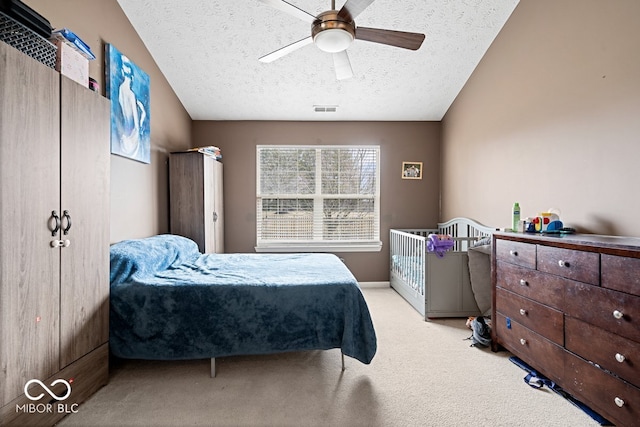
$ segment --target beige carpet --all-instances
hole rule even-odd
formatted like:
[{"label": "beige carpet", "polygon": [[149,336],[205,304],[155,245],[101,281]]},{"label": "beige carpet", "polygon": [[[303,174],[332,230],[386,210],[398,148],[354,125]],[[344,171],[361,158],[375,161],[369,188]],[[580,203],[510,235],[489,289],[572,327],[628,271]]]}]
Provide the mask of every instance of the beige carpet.
[{"label": "beige carpet", "polygon": [[230,357],[217,360],[217,378],[209,378],[209,360],[161,362],[153,361],[123,361],[112,366],[110,383],[61,422],[62,426],[417,426],[593,426],[597,424],[579,409],[546,388],[536,390],[523,383],[524,372],[509,361],[509,353],[471,347],[463,319],[449,319],[426,322],[391,288],[363,290],[370,308],[378,336],[378,352],[369,366],[345,357],[346,370],[341,372],[340,350],[292,353],[268,356]]}]

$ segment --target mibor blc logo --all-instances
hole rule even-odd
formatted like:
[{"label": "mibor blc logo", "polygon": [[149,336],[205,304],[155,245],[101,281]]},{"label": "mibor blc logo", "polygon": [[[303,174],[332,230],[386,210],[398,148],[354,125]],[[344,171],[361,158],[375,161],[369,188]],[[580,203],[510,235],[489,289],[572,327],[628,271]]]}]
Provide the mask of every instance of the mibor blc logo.
[{"label": "mibor blc logo", "polygon": [[[51,413],[77,413],[78,403],[69,404],[60,402],[69,398],[72,390],[70,382],[63,379],[58,379],[54,381],[48,386],[38,379],[31,379],[24,385],[24,393],[27,398],[32,401],[37,401],[43,398],[47,394],[53,399],[48,403],[29,403],[16,405],[16,412],[21,413],[36,414]],[[58,384],[64,384],[66,391],[61,395],[56,394],[51,388]],[[29,388],[34,384],[41,386],[42,391],[38,394],[38,387]],[[59,403],[52,403],[55,399]]]},{"label": "mibor blc logo", "polygon": [[32,396],[28,388],[32,384],[39,384],[45,392],[46,392],[54,399],[59,401],[67,399],[71,393],[71,385],[66,380],[62,379],[58,379],[54,381],[50,384],[51,388],[57,384],[62,383],[66,386],[67,392],[62,396],[57,395],[43,383],[39,380],[33,379],[27,382],[24,387],[24,392],[26,397],[33,401],[41,399],[44,395],[44,393],[40,393],[40,394],[36,396]]}]

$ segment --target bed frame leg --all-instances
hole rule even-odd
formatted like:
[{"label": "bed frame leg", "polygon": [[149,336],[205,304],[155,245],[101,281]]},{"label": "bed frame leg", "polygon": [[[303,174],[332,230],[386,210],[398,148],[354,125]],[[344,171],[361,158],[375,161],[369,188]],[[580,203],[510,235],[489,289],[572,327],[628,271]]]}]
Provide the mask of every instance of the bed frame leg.
[{"label": "bed frame leg", "polygon": [[342,370],[343,371],[345,371],[344,353],[341,353]]},{"label": "bed frame leg", "polygon": [[216,374],[215,362],[215,358],[211,358],[210,361],[210,376],[211,378],[215,378]]}]

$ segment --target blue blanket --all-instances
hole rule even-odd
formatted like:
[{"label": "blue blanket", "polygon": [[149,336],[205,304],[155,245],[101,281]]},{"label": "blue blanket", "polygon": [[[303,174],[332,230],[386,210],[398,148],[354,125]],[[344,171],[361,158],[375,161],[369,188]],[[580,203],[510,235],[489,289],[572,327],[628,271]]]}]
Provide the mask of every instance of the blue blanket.
[{"label": "blue blanket", "polygon": [[376,353],[377,344],[375,332],[366,303],[355,279],[348,269],[335,255],[326,254],[200,254],[194,241],[178,236],[162,235],[144,239],[124,241],[111,246],[110,346],[114,355],[125,358],[169,360],[209,358],[236,355],[264,354],[293,351],[341,348],[344,354],[369,364]]}]

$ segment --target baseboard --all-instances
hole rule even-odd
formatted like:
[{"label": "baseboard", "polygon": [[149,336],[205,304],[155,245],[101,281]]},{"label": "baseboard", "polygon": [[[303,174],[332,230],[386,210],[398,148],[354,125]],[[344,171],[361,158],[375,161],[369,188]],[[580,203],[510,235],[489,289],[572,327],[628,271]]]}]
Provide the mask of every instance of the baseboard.
[{"label": "baseboard", "polygon": [[390,286],[390,282],[388,281],[382,281],[380,282],[359,282],[359,286],[362,288],[369,288],[367,289],[376,288],[389,288]]}]

